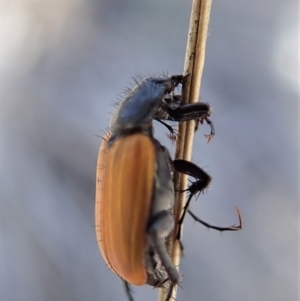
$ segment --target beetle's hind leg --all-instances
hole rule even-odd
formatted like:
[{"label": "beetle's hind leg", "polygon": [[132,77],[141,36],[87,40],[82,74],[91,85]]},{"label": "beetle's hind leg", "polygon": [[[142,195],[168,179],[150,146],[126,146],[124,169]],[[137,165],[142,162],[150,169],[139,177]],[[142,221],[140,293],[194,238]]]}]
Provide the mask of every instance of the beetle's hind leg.
[{"label": "beetle's hind leg", "polygon": [[156,214],[152,219],[151,217],[150,223],[148,229],[148,234],[151,245],[157,254],[161,261],[162,265],[163,265],[171,283],[175,285],[181,281],[181,276],[176,268],[173,263],[167,251],[165,243],[165,236],[166,238],[174,227],[174,217],[172,213],[168,210],[164,210]]},{"label": "beetle's hind leg", "polygon": [[132,289],[130,284],[126,281],[122,279],[122,281],[124,285],[125,293],[128,299],[128,301],[134,301],[132,294]]},{"label": "beetle's hind leg", "polygon": [[168,291],[165,301],[170,301],[171,300],[174,287],[174,286],[175,285],[171,284],[168,290]]}]

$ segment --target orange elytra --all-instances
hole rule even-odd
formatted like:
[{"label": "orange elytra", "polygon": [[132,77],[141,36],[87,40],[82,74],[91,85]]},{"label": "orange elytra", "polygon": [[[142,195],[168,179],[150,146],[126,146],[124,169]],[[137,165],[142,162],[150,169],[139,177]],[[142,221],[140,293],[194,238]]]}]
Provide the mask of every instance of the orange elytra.
[{"label": "orange elytra", "polygon": [[104,146],[108,143],[103,139],[99,155],[97,169],[96,210],[96,230],[99,246],[102,254],[108,266],[123,279],[128,282],[135,285],[141,285],[146,283],[147,279],[147,273],[145,267],[145,259],[147,247],[147,226],[153,194],[154,176],[156,157],[155,148],[152,141],[148,136],[141,134],[133,134],[119,139],[108,149]]}]

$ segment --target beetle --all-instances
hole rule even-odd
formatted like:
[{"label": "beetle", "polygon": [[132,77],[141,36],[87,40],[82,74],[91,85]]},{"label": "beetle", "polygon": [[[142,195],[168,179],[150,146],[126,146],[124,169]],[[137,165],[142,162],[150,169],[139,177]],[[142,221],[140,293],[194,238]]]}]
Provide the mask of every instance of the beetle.
[{"label": "beetle", "polygon": [[[136,81],[136,86],[129,90],[112,115],[108,134],[103,138],[98,157],[96,181],[96,205],[95,212],[97,241],[102,255],[106,263],[125,283],[127,295],[132,301],[129,284],[138,285],[148,284],[157,287],[169,287],[169,292],[181,281],[181,276],[172,261],[166,249],[165,240],[174,227],[174,188],[172,173],[174,167],[180,172],[193,174],[202,186],[196,185],[199,190],[189,187],[191,195],[208,187],[210,177],[204,172],[194,173],[192,163],[184,160],[180,163],[171,160],[169,153],[153,136],[152,120],[156,120],[165,124],[171,132],[173,130],[161,120],[185,121],[194,119],[199,122],[207,121],[211,126],[210,139],[214,134],[214,126],[208,118],[212,112],[209,104],[201,103],[190,105],[184,105],[179,96],[171,95],[178,84],[183,82],[185,77],[181,75],[150,77]],[[169,293],[167,299],[171,298]]]}]

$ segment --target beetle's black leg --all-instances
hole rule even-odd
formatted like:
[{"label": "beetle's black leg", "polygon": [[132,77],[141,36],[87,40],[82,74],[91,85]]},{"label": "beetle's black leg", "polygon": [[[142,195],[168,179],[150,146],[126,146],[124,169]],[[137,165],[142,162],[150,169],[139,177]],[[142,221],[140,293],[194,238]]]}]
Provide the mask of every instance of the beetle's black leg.
[{"label": "beetle's black leg", "polygon": [[173,120],[178,122],[194,120],[200,119],[200,120],[209,116],[210,116],[211,112],[212,112],[211,107],[208,103],[200,102],[197,103],[180,105],[173,109],[171,105],[166,108],[168,115],[168,119]]},{"label": "beetle's black leg", "polygon": [[172,293],[174,288],[174,286],[175,285],[171,284],[168,290],[168,293],[166,297],[165,301],[170,301],[171,297],[172,297]]},{"label": "beetle's black leg", "polygon": [[[211,129],[211,133],[208,135],[204,134],[204,136],[208,139],[207,142],[208,144],[214,136],[215,134],[215,128],[213,123],[207,116],[205,119],[208,125],[210,125]],[[197,130],[195,127],[195,131]]]},{"label": "beetle's black leg", "polygon": [[178,135],[177,131],[171,126],[166,123],[160,119],[154,119],[163,125],[169,130],[170,134],[170,135],[171,140],[176,140],[176,138]]},{"label": "beetle's black leg", "polygon": [[208,228],[214,229],[220,231],[220,232],[227,231],[237,231],[242,229],[242,224],[241,215],[239,210],[236,206],[235,208],[237,212],[239,221],[239,225],[234,225],[226,227],[221,227],[212,225],[206,222],[205,222],[192,213],[189,209],[188,212],[192,217],[194,220],[200,223]]},{"label": "beetle's black leg", "polygon": [[188,199],[184,207],[182,215],[178,222],[179,226],[177,238],[180,242],[182,231],[182,224],[184,219],[187,211],[194,219],[194,220],[200,223],[209,228],[214,229],[220,231],[236,231],[242,229],[242,225],[241,216],[240,212],[238,208],[236,208],[238,215],[239,221],[239,225],[234,225],[226,227],[222,227],[214,226],[202,220],[195,215],[188,209],[190,202],[192,198],[195,194],[200,193],[206,188],[208,187],[212,179],[208,174],[199,167],[191,162],[183,160],[174,160],[173,163],[174,169],[179,172],[186,174],[193,177],[197,179],[185,190],[190,192]]},{"label": "beetle's black leg", "polygon": [[[170,301],[170,299],[172,295],[173,290],[175,287],[175,285],[171,283],[170,283],[165,301]],[[162,287],[165,283],[169,281],[169,278],[165,279],[163,281],[158,283],[159,284],[154,287],[158,288],[156,287]]]},{"label": "beetle's black leg", "polygon": [[185,160],[174,160],[173,163],[174,169],[178,172],[186,174],[195,178],[196,180],[185,190],[190,192],[190,194],[183,209],[183,212],[178,222],[179,227],[178,228],[178,232],[176,237],[180,242],[182,231],[182,226],[186,213],[188,210],[190,202],[192,198],[195,194],[200,193],[206,189],[209,185],[212,179],[206,172],[199,167],[193,163]]},{"label": "beetle's black leg", "polygon": [[188,200],[187,200],[185,205],[183,209],[183,213],[182,213],[181,217],[178,222],[178,230],[176,238],[178,241],[179,239],[181,251],[183,251],[183,246],[181,242],[182,229],[182,225],[187,211],[189,207],[190,202],[193,196],[193,194],[190,194]]},{"label": "beetle's black leg", "polygon": [[124,285],[125,292],[128,299],[128,301],[134,301],[132,294],[132,292],[131,285],[126,281],[122,279],[122,281]]},{"label": "beetle's black leg", "polygon": [[208,174],[205,171],[195,164],[189,161],[181,159],[177,159],[172,162],[174,163],[173,164],[174,168],[177,172],[186,174],[195,178],[196,180],[188,187],[187,191],[189,191],[193,194],[203,191],[205,188],[209,187],[209,185],[212,179],[212,177]]},{"label": "beetle's black leg", "polygon": [[156,119],[161,119],[172,120],[177,122],[181,122],[186,121],[195,120],[196,124],[195,125],[195,131],[198,129],[199,123],[203,124],[203,119],[210,125],[211,129],[211,133],[204,136],[208,139],[208,143],[212,139],[215,134],[215,128],[213,122],[208,118],[211,114],[212,110],[210,104],[201,102],[190,104],[181,104],[180,99],[176,96],[173,101],[170,99],[165,99],[168,105],[161,106],[161,110],[157,114]]}]

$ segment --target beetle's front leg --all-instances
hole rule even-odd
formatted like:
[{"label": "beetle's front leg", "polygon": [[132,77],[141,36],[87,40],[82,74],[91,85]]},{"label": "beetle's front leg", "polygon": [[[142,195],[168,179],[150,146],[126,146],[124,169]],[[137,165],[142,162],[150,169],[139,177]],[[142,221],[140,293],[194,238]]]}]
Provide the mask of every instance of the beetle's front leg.
[{"label": "beetle's front leg", "polygon": [[211,106],[207,103],[201,102],[197,102],[199,103],[187,104],[182,104],[176,107],[177,108],[172,108],[172,106],[168,106],[167,108],[168,116],[169,114],[169,119],[180,122],[185,121],[196,120],[200,119],[201,120],[211,115],[212,111]]},{"label": "beetle's front leg", "polygon": [[215,134],[215,130],[213,122],[209,119],[207,118],[211,115],[212,111],[211,107],[208,103],[198,102],[199,103],[187,104],[182,104],[176,107],[177,108],[172,108],[172,106],[168,106],[166,109],[168,114],[168,119],[170,119],[178,122],[194,120],[196,121],[195,132],[198,128],[199,121],[202,124],[204,119],[206,122],[210,125],[211,129],[211,133],[209,135],[205,135],[205,136],[208,140],[208,142],[212,139]]},{"label": "beetle's front leg", "polygon": [[210,134],[204,136],[208,139],[208,143],[212,139],[215,134],[215,128],[213,122],[208,118],[211,114],[212,110],[211,106],[207,103],[201,102],[189,104],[183,104],[182,99],[180,95],[176,95],[172,97],[165,97],[163,102],[153,118],[159,120],[170,120],[178,122],[189,121],[194,120],[196,123],[195,128],[195,132],[198,128],[199,123],[203,123],[204,119],[210,126],[211,130]]},{"label": "beetle's front leg", "polygon": [[211,133],[207,135],[208,134],[204,134],[204,135],[207,139],[207,143],[209,143],[214,136],[215,134],[215,128],[213,122],[207,117],[205,118],[196,120],[195,131],[197,131],[199,126],[199,123],[203,124],[204,119],[208,125],[209,125],[211,129]]}]

